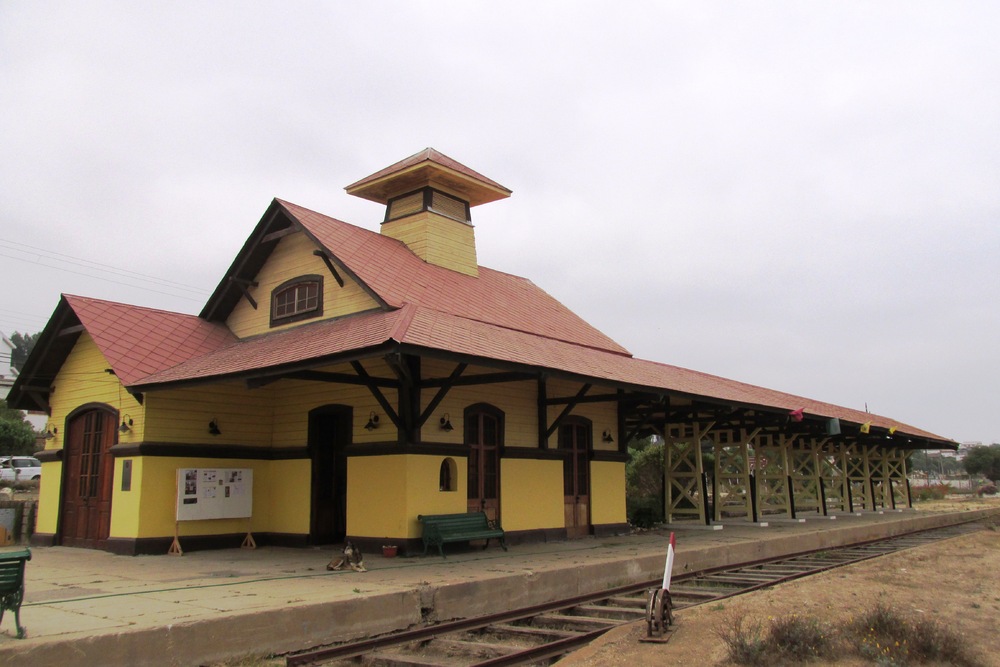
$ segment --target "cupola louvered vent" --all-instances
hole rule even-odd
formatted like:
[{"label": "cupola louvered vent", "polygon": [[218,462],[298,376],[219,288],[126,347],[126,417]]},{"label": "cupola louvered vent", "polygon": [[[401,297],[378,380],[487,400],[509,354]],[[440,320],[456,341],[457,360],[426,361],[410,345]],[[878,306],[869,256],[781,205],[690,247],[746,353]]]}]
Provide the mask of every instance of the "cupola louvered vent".
[{"label": "cupola louvered vent", "polygon": [[385,222],[398,219],[424,211],[429,211],[463,222],[470,222],[471,217],[467,202],[430,188],[426,188],[420,191],[404,195],[390,200],[387,207]]}]

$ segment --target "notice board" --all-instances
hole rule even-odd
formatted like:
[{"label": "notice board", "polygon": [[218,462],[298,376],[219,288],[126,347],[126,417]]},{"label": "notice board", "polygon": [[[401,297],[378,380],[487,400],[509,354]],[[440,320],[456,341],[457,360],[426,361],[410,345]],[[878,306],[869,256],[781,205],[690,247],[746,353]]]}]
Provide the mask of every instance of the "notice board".
[{"label": "notice board", "polygon": [[177,470],[177,500],[176,521],[235,518],[249,518],[252,514],[252,499],[253,469],[221,468],[186,468]]}]

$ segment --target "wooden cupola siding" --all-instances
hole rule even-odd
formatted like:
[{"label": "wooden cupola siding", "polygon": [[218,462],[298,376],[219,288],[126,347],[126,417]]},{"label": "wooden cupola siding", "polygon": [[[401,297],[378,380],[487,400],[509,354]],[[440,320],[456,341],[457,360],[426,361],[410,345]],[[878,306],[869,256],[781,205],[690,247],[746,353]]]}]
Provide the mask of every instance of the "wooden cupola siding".
[{"label": "wooden cupola siding", "polygon": [[431,210],[422,210],[417,212],[382,224],[382,233],[407,245],[411,251],[426,262],[470,276],[478,277],[478,265],[473,227],[470,223],[459,221]]}]

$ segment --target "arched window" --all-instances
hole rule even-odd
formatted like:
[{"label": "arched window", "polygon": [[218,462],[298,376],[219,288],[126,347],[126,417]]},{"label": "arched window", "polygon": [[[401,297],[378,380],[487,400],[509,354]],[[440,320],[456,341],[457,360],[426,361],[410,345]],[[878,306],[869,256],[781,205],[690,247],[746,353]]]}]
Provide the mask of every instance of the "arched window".
[{"label": "arched window", "polygon": [[450,492],[456,490],[457,474],[457,467],[455,461],[451,458],[445,458],[441,464],[439,472],[439,490],[443,492]]},{"label": "arched window", "polygon": [[271,298],[271,325],[274,326],[319,316],[323,314],[323,277],[319,275],[306,275],[284,282],[273,290]]}]

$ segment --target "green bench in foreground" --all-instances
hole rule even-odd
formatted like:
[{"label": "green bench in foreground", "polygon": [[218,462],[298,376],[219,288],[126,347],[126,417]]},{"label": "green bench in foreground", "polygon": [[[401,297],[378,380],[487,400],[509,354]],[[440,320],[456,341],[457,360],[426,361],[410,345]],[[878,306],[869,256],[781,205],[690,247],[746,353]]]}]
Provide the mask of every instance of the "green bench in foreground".
[{"label": "green bench in foreground", "polygon": [[23,639],[26,634],[25,628],[21,627],[19,616],[21,604],[24,596],[24,575],[26,562],[31,559],[30,549],[21,549],[14,551],[0,552],[0,623],[2,623],[3,615],[5,610],[10,610],[14,612],[18,639]]},{"label": "green bench in foreground", "polygon": [[497,538],[502,548],[506,551],[507,547],[505,541],[504,531],[498,526],[489,521],[484,512],[435,515],[418,515],[418,519],[423,525],[422,537],[424,545],[424,556],[430,547],[436,546],[441,556],[445,557],[443,551],[443,544],[453,542],[464,542],[478,540],[487,540],[484,549],[488,546],[490,539]]}]

